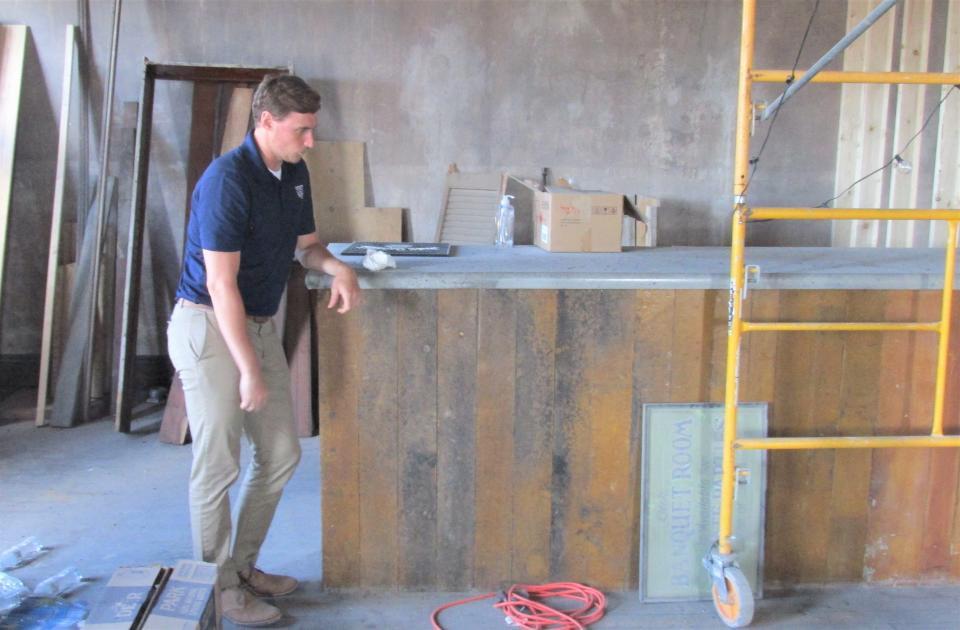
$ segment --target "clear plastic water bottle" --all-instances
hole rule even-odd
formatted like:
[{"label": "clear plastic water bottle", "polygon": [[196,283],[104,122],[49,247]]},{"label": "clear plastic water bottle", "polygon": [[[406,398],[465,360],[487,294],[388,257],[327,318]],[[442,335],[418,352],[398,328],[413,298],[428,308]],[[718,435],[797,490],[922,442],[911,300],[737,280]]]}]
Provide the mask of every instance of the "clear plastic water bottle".
[{"label": "clear plastic water bottle", "polygon": [[514,238],[514,229],[515,211],[510,201],[515,196],[511,195],[503,195],[500,204],[496,218],[496,226],[497,230],[495,244],[499,247],[512,247]]},{"label": "clear plastic water bottle", "polygon": [[34,588],[33,595],[43,597],[54,597],[66,594],[80,586],[83,581],[83,577],[75,567],[69,567],[42,581]]},{"label": "clear plastic water bottle", "polygon": [[29,591],[23,582],[14,576],[0,571],[0,618],[8,611],[17,607]]},{"label": "clear plastic water bottle", "polygon": [[34,536],[30,536],[13,546],[0,553],[0,570],[12,569],[27,564],[43,553],[43,547]]}]

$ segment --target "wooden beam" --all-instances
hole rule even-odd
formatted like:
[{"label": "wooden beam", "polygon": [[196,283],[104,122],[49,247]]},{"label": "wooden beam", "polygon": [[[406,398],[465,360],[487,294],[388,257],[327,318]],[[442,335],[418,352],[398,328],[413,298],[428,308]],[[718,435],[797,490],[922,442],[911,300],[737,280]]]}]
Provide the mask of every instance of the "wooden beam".
[{"label": "wooden beam", "polygon": [[165,80],[202,81],[258,84],[266,76],[270,74],[290,72],[286,66],[269,67],[247,67],[231,65],[203,65],[168,63],[163,64],[146,61],[147,70],[154,79]]},{"label": "wooden beam", "polygon": [[139,314],[140,282],[148,173],[155,82],[148,65],[145,69],[138,116],[132,199],[124,283],[124,301],[121,328],[120,351],[118,355],[118,370],[115,397],[115,430],[129,433],[131,419],[133,366],[136,354],[137,338],[137,321]]},{"label": "wooden beam", "polygon": [[[923,138],[919,136],[903,151],[904,145],[919,132],[923,123],[926,86],[918,85],[900,85],[897,89],[897,99],[893,147],[903,159],[911,162],[914,168],[907,174],[895,169],[891,171],[888,207],[897,208],[913,208],[917,206],[922,142]],[[908,0],[905,4],[900,48],[899,71],[926,72],[928,64],[933,0]],[[886,247],[913,247],[915,243],[916,220],[902,221],[886,221]]]},{"label": "wooden beam", "polygon": [[[960,209],[960,107],[955,102],[950,106],[942,108],[940,114],[933,188],[933,208]],[[946,29],[946,38],[943,66],[944,72],[960,71],[960,3],[952,2],[949,6]],[[947,225],[939,221],[931,224],[928,244],[932,247],[944,247],[947,240]],[[941,99],[945,96],[952,86],[944,86],[941,91]],[[949,98],[955,101],[960,95],[954,94]]]},{"label": "wooden beam", "polygon": [[13,179],[16,142],[24,64],[28,27],[21,25],[2,25],[0,29],[0,297],[3,292],[5,260]]},{"label": "wooden beam", "polygon": [[[89,381],[84,374],[87,353],[93,351],[94,339],[88,333],[90,326],[89,318],[93,316],[91,303],[98,298],[87,288],[95,266],[99,264],[99,257],[95,247],[98,205],[95,199],[87,218],[77,267],[70,310],[70,326],[61,367],[55,385],[53,405],[49,420],[51,426],[65,428],[75,426],[86,417],[90,401],[84,384]],[[105,210],[115,206],[117,182],[115,177],[109,177],[105,191],[107,203]]]},{"label": "wooden beam", "polygon": [[[250,127],[251,119],[253,88],[242,86],[233,87],[230,98],[219,154],[222,154],[242,144]],[[192,192],[192,187],[188,190]]]},{"label": "wooden beam", "polygon": [[[842,91],[835,188],[836,194],[843,190],[866,173],[880,166],[886,159],[886,134],[889,85],[843,84]],[[866,70],[887,71],[891,70],[894,27],[896,23],[894,9],[886,14],[869,30],[844,52],[843,71],[862,71]],[[834,221],[832,241],[834,246],[876,246],[879,242],[879,227],[877,221]],[[858,185],[835,201],[836,206],[878,208],[882,203],[883,177],[879,175]],[[847,29],[859,23],[878,4],[878,0],[849,0]]]},{"label": "wooden beam", "polygon": [[349,214],[355,209],[365,207],[364,142],[337,142],[319,141],[303,157],[309,169],[317,234],[322,242],[348,242],[353,240],[350,236]]},{"label": "wooden beam", "polygon": [[57,284],[60,261],[60,247],[63,219],[64,193],[66,173],[73,71],[77,29],[76,25],[67,25],[65,31],[65,50],[62,86],[57,161],[51,221],[44,308],[41,335],[41,346],[37,400],[35,419],[36,427],[45,424],[45,415],[52,369],[51,361],[54,326],[54,316],[58,312],[57,297]]}]

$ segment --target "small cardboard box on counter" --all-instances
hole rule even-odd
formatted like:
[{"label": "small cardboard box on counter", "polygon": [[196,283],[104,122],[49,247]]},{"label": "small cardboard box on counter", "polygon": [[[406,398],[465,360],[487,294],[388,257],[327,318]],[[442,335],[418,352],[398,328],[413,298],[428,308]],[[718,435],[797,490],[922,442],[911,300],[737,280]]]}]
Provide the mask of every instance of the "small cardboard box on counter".
[{"label": "small cardboard box on counter", "polygon": [[156,601],[143,626],[143,630],[217,630],[220,626],[219,590],[217,586],[217,568],[216,564],[190,560],[180,560],[176,564],[167,582]]},{"label": "small cardboard box on counter", "polygon": [[[537,190],[534,195],[533,222],[533,243],[550,252],[621,252],[624,216],[641,221],[640,216],[629,199],[621,194],[554,188],[545,192]],[[642,242],[642,236],[638,232],[634,242]],[[637,231],[643,230],[641,223],[636,224]]]}]

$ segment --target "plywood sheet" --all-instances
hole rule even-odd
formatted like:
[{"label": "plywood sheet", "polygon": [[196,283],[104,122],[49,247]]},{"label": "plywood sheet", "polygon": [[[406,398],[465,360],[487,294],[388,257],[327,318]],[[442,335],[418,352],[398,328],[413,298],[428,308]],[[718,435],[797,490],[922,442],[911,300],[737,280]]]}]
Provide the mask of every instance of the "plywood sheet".
[{"label": "plywood sheet", "polygon": [[[935,161],[933,208],[954,209],[960,208],[960,107],[956,102],[960,94],[953,93],[949,100],[954,102],[949,106],[941,108],[938,133],[938,142]],[[950,2],[947,20],[943,68],[943,72],[960,72],[960,2]],[[929,245],[933,247],[944,247],[947,240],[947,225],[943,222],[938,221],[931,224]],[[942,86],[940,98],[944,97],[954,86]]]},{"label": "plywood sheet", "polygon": [[23,25],[1,25],[0,30],[0,296],[3,292],[5,255],[7,243],[17,131],[28,27]]},{"label": "plywood sheet", "polygon": [[35,425],[40,426],[45,424],[45,411],[49,396],[49,386],[54,365],[52,360],[55,325],[64,323],[55,321],[55,316],[63,311],[57,301],[60,294],[57,290],[57,284],[62,274],[58,273],[61,257],[60,247],[63,222],[64,195],[67,161],[67,152],[75,45],[77,29],[76,25],[67,25],[65,33],[65,47],[62,85],[56,173],[48,255],[47,273],[42,327],[38,390],[35,419]]},{"label": "plywood sheet", "polygon": [[[923,136],[917,136],[908,147],[904,147],[921,129],[925,115],[925,105],[926,85],[898,85],[893,144],[893,150],[914,166],[910,173],[904,173],[895,169],[891,171],[888,208],[917,208]],[[903,7],[903,20],[900,49],[899,72],[926,72],[929,58],[932,5],[932,0],[906,0]],[[886,221],[886,247],[915,247],[917,222],[913,220]]]},{"label": "plywood sheet", "polygon": [[351,210],[347,215],[346,219],[348,230],[343,236],[343,242],[361,241],[384,242],[402,242],[402,220],[403,208],[397,207],[363,207]]},{"label": "plywood sheet", "polygon": [[351,238],[351,222],[349,216],[352,211],[365,207],[364,142],[343,142],[317,141],[312,149],[303,156],[309,169],[315,220],[318,236],[322,242],[349,242],[356,239]]},{"label": "plywood sheet", "polygon": [[253,88],[241,86],[237,86],[232,89],[229,102],[220,149],[220,155],[242,144],[251,124],[251,116]]},{"label": "plywood sheet", "polygon": [[398,353],[404,359],[399,374],[399,391],[404,392],[398,402],[398,469],[403,472],[399,480],[398,541],[399,584],[408,589],[435,582],[437,569],[436,547],[437,543],[437,404],[437,291],[399,291],[398,314]]},{"label": "plywood sheet", "polygon": [[[834,194],[838,194],[862,176],[880,166],[888,159],[886,138],[889,85],[843,84],[842,89],[835,187]],[[893,7],[844,52],[843,71],[889,71],[892,67],[894,34],[897,7]],[[879,226],[877,221],[834,221],[832,241],[834,246],[877,246],[879,242]],[[834,201],[834,207],[879,208],[884,201],[883,190],[884,178],[879,174],[860,184]],[[848,4],[847,23],[848,31],[858,24],[878,5],[880,0],[850,0]]]}]

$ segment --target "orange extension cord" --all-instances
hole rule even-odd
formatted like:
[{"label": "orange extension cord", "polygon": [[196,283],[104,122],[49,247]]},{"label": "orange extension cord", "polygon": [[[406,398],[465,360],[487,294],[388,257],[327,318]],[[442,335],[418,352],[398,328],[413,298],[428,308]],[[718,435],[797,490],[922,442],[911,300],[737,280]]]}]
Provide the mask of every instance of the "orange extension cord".
[{"label": "orange extension cord", "polygon": [[[433,612],[431,619],[434,630],[444,630],[438,620],[439,614],[444,610],[460,605],[500,596],[501,601],[493,605],[508,616],[516,627],[526,630],[585,630],[587,626],[600,620],[604,616],[606,601],[605,596],[598,590],[575,582],[560,582],[541,585],[513,585],[504,593],[490,593],[449,603],[439,607]],[[579,608],[558,610],[542,602],[548,598],[564,598],[580,602]]]}]

